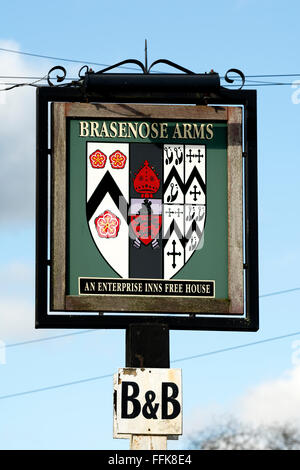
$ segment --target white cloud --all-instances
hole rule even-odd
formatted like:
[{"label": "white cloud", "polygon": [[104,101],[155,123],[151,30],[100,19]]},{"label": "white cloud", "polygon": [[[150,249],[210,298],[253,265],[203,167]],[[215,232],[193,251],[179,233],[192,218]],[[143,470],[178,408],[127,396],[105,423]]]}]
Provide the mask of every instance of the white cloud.
[{"label": "white cloud", "polygon": [[184,434],[187,436],[191,436],[204,429],[209,426],[217,425],[220,419],[223,415],[224,411],[222,407],[219,403],[210,403],[203,408],[201,407],[195,408],[190,411],[188,415],[184,416],[185,420],[184,427]]},{"label": "white cloud", "polygon": [[0,340],[8,343],[12,341],[20,341],[42,336],[39,331],[35,331],[34,304],[34,271],[33,264],[29,263],[24,263],[14,260],[0,267]]},{"label": "white cloud", "polygon": [[28,284],[33,282],[34,276],[34,270],[33,265],[28,263],[26,264],[21,262],[17,260],[13,260],[8,264],[0,266],[0,284],[2,288],[4,284],[10,285],[8,284],[12,283],[16,283],[19,287],[20,283],[28,285]]},{"label": "white cloud", "polygon": [[296,365],[293,369],[285,372],[277,379],[268,381],[252,388],[241,398],[238,406],[240,418],[256,425],[263,424],[284,423],[289,422],[300,425],[300,365]]},{"label": "white cloud", "polygon": [[[0,223],[18,222],[20,225],[26,221],[32,221],[34,216],[35,180],[35,88],[29,87],[21,87],[8,91],[0,91],[1,98],[0,109]],[[0,76],[42,76],[41,71],[29,64],[28,60],[17,54],[11,54],[0,51]],[[19,50],[19,45],[11,41],[0,41],[0,48]],[[24,78],[23,82],[31,82]],[[43,64],[43,67],[47,68],[47,64]],[[14,79],[7,79],[7,81],[14,81]]]},{"label": "white cloud", "polygon": [[197,431],[201,431],[208,427],[218,427],[221,423],[225,423],[231,418],[235,419],[239,422],[256,426],[280,425],[290,424],[300,427],[300,383],[299,344],[295,342],[294,354],[295,358],[293,362],[294,366],[291,370],[285,371],[276,379],[263,382],[248,389],[238,400],[236,397],[234,402],[225,404],[215,403],[210,403],[203,407],[198,407],[191,410],[185,421],[185,434],[189,436],[194,435]]},{"label": "white cloud", "polygon": [[[0,315],[1,313],[1,302],[5,299],[9,299],[9,297],[14,305],[17,299],[21,299],[26,302],[28,301],[32,303],[34,296],[34,288],[35,284],[34,277],[34,267],[33,263],[25,263],[17,260],[13,260],[10,262],[1,266],[0,267]],[[1,334],[1,328],[0,330],[0,336]]]},{"label": "white cloud", "polygon": [[34,332],[34,307],[32,303],[23,299],[7,297],[7,298],[0,298],[0,339],[6,343],[30,339],[40,336]]}]

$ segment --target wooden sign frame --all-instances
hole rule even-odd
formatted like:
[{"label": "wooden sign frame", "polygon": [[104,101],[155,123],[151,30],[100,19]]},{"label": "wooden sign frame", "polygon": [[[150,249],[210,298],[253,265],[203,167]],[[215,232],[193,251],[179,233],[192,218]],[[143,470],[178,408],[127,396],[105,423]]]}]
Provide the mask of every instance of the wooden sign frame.
[{"label": "wooden sign frame", "polygon": [[[254,91],[239,91],[234,93],[222,88],[217,97],[206,98],[213,106],[202,105],[188,106],[131,104],[129,108],[121,104],[122,100],[117,96],[107,102],[107,97],[93,95],[89,100],[102,105],[82,103],[88,99],[77,89],[40,87],[37,92],[37,202],[36,327],[41,328],[126,328],[133,323],[147,323],[151,322],[167,324],[170,329],[194,329],[256,331],[258,327],[258,265],[257,232],[256,95]],[[121,111],[124,119],[129,119],[142,112],[147,112],[147,116],[153,118],[184,117],[226,121],[228,125],[228,218],[229,222],[228,251],[229,260],[228,271],[228,299],[205,299],[161,297],[110,297],[73,296],[67,295],[66,288],[65,254],[67,249],[66,232],[66,119],[75,117],[96,118],[116,116]],[[153,97],[154,102],[165,103],[184,101],[194,105],[197,100],[177,95],[171,99],[166,96],[157,101],[157,97]],[[48,124],[51,113],[53,118],[51,149],[48,148]],[[51,159],[51,206],[48,208],[49,182],[48,154]],[[143,96],[132,96],[133,103],[144,102]],[[49,208],[51,214],[50,223],[48,219]],[[53,104],[52,109],[47,108],[49,103]],[[244,133],[244,147],[241,141]],[[52,240],[49,247],[49,233]],[[123,102],[130,102],[127,97]]]}]

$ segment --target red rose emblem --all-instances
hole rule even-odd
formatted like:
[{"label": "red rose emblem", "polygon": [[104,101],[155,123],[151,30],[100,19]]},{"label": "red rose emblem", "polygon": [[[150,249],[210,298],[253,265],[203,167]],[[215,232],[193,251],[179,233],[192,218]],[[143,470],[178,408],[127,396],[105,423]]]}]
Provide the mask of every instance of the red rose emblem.
[{"label": "red rose emblem", "polygon": [[105,212],[100,215],[95,219],[95,223],[98,234],[101,238],[113,238],[117,237],[119,231],[120,225],[120,220],[118,217],[108,210],[105,211]]},{"label": "red rose emblem", "polygon": [[102,152],[100,150],[96,150],[89,156],[90,162],[93,168],[104,168],[107,160],[107,156]]},{"label": "red rose emblem", "polygon": [[121,151],[118,150],[109,156],[111,157],[109,157],[112,168],[117,169],[123,169],[125,166],[127,158]]}]

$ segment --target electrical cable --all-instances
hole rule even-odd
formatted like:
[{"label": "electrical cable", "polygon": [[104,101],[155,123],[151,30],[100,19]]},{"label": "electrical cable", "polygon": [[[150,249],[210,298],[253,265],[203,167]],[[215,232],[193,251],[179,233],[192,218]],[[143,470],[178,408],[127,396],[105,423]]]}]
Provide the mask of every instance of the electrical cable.
[{"label": "electrical cable", "polygon": [[63,387],[75,385],[89,382],[106,378],[111,377],[114,375],[112,374],[108,374],[102,376],[92,377],[75,381],[64,383],[57,385],[49,386],[23,392],[19,392],[12,394],[1,396],[0,395],[0,400],[8,398],[12,398],[40,392],[42,392],[59,388],[63,388]]},{"label": "electrical cable", "polygon": [[[0,51],[5,52],[12,53],[34,57],[39,58],[61,61],[73,63],[77,63],[84,64],[88,63],[90,65],[95,65],[103,67],[108,67],[111,65],[95,62],[87,61],[85,60],[83,61],[75,59],[60,58],[56,57],[26,52],[20,51],[4,48],[0,48]],[[138,69],[132,67],[122,66],[122,68],[135,71]]]},{"label": "electrical cable", "polygon": [[[285,74],[269,74],[245,75],[246,81],[243,87],[253,86],[257,87],[266,86],[290,86],[294,84],[293,82],[288,82],[284,83],[280,82],[263,82],[258,80],[254,81],[248,79],[255,78],[267,78],[290,77],[300,77],[300,74],[292,74],[289,73]],[[10,53],[46,59],[51,60],[67,62],[84,64],[95,65],[102,67],[110,67],[110,65],[97,62],[92,62],[85,60],[71,59],[51,56],[34,53],[30,52],[26,52],[5,48],[0,48],[0,51]],[[1,89],[0,91],[8,91],[18,86],[37,86],[33,83],[25,83],[21,84],[11,83],[9,88]],[[123,66],[115,67],[134,71],[138,71],[138,69],[133,67]],[[226,88],[232,88],[236,87],[236,84],[226,84]],[[41,77],[39,81],[45,80],[46,79]],[[65,80],[73,80],[75,79],[65,78]],[[226,77],[222,76],[219,78],[223,79]],[[20,78],[18,77],[9,77],[12,78]],[[160,73],[159,71],[156,73]]]},{"label": "electrical cable", "polygon": [[[76,332],[59,335],[51,336],[49,337],[30,340],[25,341],[21,342],[8,344],[4,347],[9,348],[10,348],[27,345],[28,344],[40,343],[46,341],[68,337],[87,333],[95,332],[100,331],[97,329],[91,329],[87,330],[81,330]],[[265,294],[259,296],[259,298],[274,296],[292,292],[300,290],[300,287],[296,287],[298,288],[294,288],[286,290],[277,291]]]},{"label": "electrical cable", "polygon": [[[112,65],[96,62],[92,62],[87,60],[83,60],[63,58],[56,57],[45,55],[35,53],[27,52],[20,51],[6,48],[0,48],[0,51],[10,53],[29,56],[39,58],[75,63],[95,65],[103,67],[109,67]],[[249,75],[245,75],[245,78],[266,78],[289,77],[300,77],[300,73],[293,74],[287,73],[289,74],[265,74]],[[121,66],[117,68],[122,68],[135,71],[138,70],[137,68],[125,66]],[[224,78],[222,75],[220,78]]]},{"label": "electrical cable", "polygon": [[[257,83],[247,83],[247,79],[243,86],[243,88],[248,87],[257,88],[261,87],[278,86],[276,87],[283,86],[291,86],[295,84],[293,82],[279,83],[275,82]],[[29,86],[38,87],[42,85],[38,85],[35,83],[27,83],[5,82],[0,82],[0,85],[5,85],[5,86],[9,85],[9,87],[7,88],[0,89],[1,93],[3,91],[9,91],[15,88],[23,86]],[[225,88],[235,88],[238,86],[238,82],[237,84],[225,84]],[[65,78],[65,80],[69,81],[73,81],[72,80],[71,78]],[[41,80],[36,80],[40,82],[46,79],[39,79]]]},{"label": "electrical cable", "polygon": [[[189,356],[177,359],[171,361],[171,363],[176,363],[182,361],[193,360],[191,359],[201,358],[222,353],[257,345],[280,340],[299,335],[300,331],[279,336],[244,344],[221,349],[202,353],[197,355]],[[104,375],[92,377],[84,379],[80,379],[76,381],[69,382],[26,391],[22,392],[18,392],[11,394],[4,395],[0,396],[0,400],[2,400],[31,394],[41,392],[52,390],[65,387],[89,382],[99,380],[113,376],[113,373]]]},{"label": "electrical cable", "polygon": [[24,341],[16,343],[12,343],[5,346],[5,348],[12,348],[18,346],[22,346],[34,343],[37,343],[51,340],[56,339],[65,338],[71,336],[77,335],[94,332],[98,331],[100,331],[95,329],[92,329],[88,330],[84,330],[66,334],[58,335],[42,338]]},{"label": "electrical cable", "polygon": [[261,295],[259,295],[259,298],[267,297],[289,293],[291,292],[300,290],[300,287],[298,287],[294,288],[285,290],[277,291]]},{"label": "electrical cable", "polygon": [[268,338],[263,340],[259,340],[254,342],[248,343],[221,349],[208,352],[201,353],[197,355],[189,356],[173,360],[172,363],[178,362],[200,358],[209,356],[225,352],[233,351],[234,350],[248,347],[279,340],[294,336],[300,335],[300,331],[292,333],[275,337]]}]

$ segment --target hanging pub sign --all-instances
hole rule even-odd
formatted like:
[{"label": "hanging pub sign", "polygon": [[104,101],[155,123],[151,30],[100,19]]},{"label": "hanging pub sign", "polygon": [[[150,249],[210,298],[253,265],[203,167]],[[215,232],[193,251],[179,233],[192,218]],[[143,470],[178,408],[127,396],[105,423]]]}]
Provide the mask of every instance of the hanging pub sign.
[{"label": "hanging pub sign", "polygon": [[[168,323],[171,328],[212,329],[256,329],[256,322],[250,322],[247,310],[247,290],[250,283],[244,280],[247,267],[245,250],[249,245],[244,208],[247,197],[244,186],[246,172],[243,145],[243,106],[220,106],[194,105],[79,102],[70,93],[66,101],[61,88],[61,97],[52,100],[51,113],[51,176],[50,261],[50,288],[49,311],[37,315],[37,326],[86,327],[124,327],[134,320],[148,321],[150,315]],[[47,188],[43,188],[45,201]]]},{"label": "hanging pub sign", "polygon": [[243,314],[242,185],[241,108],[220,109],[186,106],[137,106],[107,105],[100,108],[93,104],[79,105],[55,103],[53,114],[54,147],[53,266],[53,309],[138,312],[143,311],[158,312],[191,313],[211,312],[223,314]]}]

